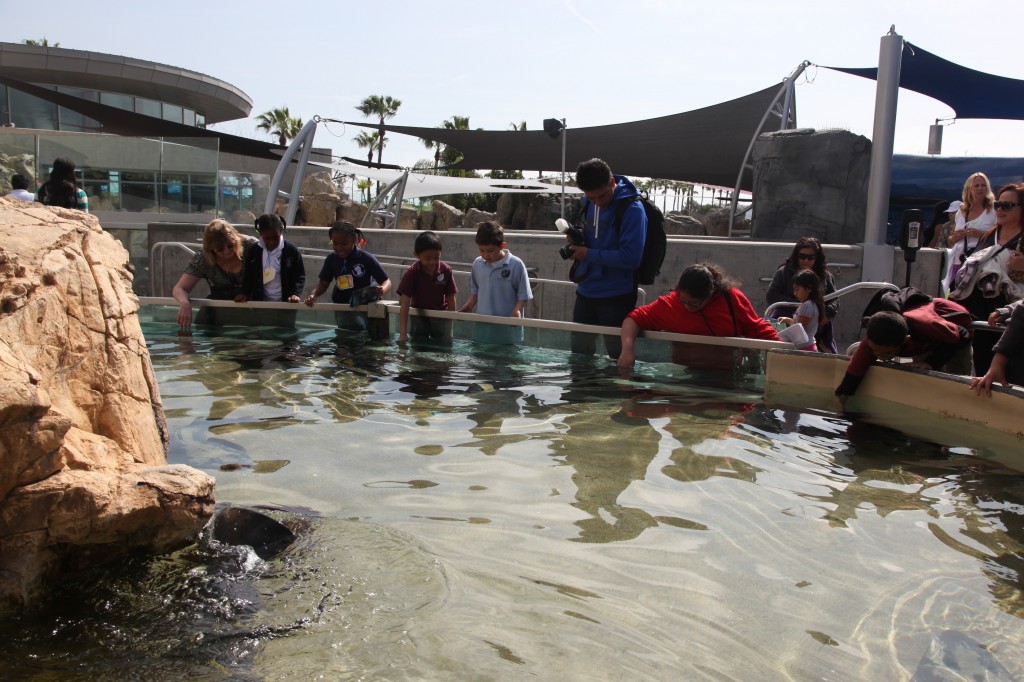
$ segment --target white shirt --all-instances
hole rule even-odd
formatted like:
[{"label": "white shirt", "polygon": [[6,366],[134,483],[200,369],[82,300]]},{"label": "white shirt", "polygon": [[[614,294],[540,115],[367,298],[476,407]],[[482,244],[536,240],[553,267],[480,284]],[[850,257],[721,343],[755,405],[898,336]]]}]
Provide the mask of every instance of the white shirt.
[{"label": "white shirt", "polygon": [[281,262],[284,240],[280,240],[276,249],[272,251],[268,251],[261,238],[258,243],[264,248],[262,253],[264,300],[271,301],[281,301],[282,289],[281,272]]},{"label": "white shirt", "polygon": [[36,201],[35,194],[23,189],[14,189],[4,197],[7,198],[13,198],[28,202],[32,202]]}]

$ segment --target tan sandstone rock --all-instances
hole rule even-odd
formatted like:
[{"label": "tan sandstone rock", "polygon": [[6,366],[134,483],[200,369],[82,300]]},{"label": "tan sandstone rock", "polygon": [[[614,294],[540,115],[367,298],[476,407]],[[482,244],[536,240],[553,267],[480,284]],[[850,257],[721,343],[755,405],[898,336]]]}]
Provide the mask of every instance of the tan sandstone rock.
[{"label": "tan sandstone rock", "polygon": [[61,568],[109,560],[137,550],[161,552],[186,544],[212,516],[214,479],[198,470],[165,464],[169,436],[158,389],[137,315],[138,301],[132,292],[127,251],[101,228],[96,217],[78,211],[0,199],[0,613],[26,605]]}]

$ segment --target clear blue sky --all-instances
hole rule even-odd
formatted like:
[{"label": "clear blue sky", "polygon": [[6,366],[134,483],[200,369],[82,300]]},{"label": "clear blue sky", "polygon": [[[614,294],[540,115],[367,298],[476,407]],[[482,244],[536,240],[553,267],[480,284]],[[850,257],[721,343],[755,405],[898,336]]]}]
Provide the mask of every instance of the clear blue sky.
[{"label": "clear blue sky", "polygon": [[[1024,62],[1016,14],[1005,3],[902,0],[842,2],[792,0],[776,3],[755,0],[610,2],[605,0],[443,0],[421,2],[325,0],[155,3],[115,0],[94,8],[59,0],[41,6],[20,0],[0,0],[0,41],[46,38],[64,47],[136,57],[202,72],[237,86],[253,99],[253,116],[281,105],[305,120],[313,116],[358,120],[354,106],[367,94],[384,94],[402,100],[395,124],[435,126],[454,114],[469,116],[472,128],[503,129],[524,119],[533,130],[547,117],[566,118],[569,128],[629,121],[676,113],[739,97],[781,81],[803,61],[840,66],[877,66],[880,39],[892,25],[910,42],[970,68],[1024,80]],[[875,82],[812,66],[797,82],[798,123],[803,127],[844,128],[872,137]],[[945,128],[943,155],[1024,156],[1024,122],[963,120]],[[953,114],[946,105],[916,93],[900,91],[895,152],[925,154],[929,124]],[[316,146],[331,147],[337,155],[364,156],[352,140],[358,130],[331,125],[318,131]],[[398,136],[384,150],[384,161],[406,165],[431,155],[418,141]],[[249,119],[214,126],[232,134],[268,139]]]}]

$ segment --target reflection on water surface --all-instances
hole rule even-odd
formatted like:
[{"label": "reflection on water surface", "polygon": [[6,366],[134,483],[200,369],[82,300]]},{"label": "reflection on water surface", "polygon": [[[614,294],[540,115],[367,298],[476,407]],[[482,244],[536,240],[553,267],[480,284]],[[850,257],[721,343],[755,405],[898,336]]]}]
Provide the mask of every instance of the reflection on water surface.
[{"label": "reflection on water surface", "polygon": [[145,327],[173,435],[170,458],[215,474],[221,503],[273,506],[273,515],[298,529],[299,542],[267,563],[250,553],[207,541],[169,557],[139,561],[121,571],[85,577],[39,612],[1,626],[0,665],[24,678],[307,679],[320,675],[333,679],[901,679],[949,668],[994,680],[1023,678],[1024,477],[965,447],[942,447],[837,415],[770,409],[761,402],[756,381],[693,374],[671,365],[641,365],[633,381],[622,380],[607,359],[573,363],[563,351],[502,347],[399,348],[317,331],[279,337],[266,330],[178,339],[168,325]]}]

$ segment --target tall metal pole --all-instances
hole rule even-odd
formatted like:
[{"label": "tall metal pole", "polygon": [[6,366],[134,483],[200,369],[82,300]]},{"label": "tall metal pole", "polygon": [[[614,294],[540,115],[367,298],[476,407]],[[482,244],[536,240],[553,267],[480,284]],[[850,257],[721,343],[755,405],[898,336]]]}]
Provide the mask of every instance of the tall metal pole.
[{"label": "tall metal pole", "polygon": [[562,134],[562,144],[561,175],[561,184],[562,188],[561,193],[561,197],[560,218],[564,219],[565,215],[565,184],[566,180],[565,176],[566,168],[566,138],[567,134],[566,125],[566,118],[561,119],[562,127],[561,136]]},{"label": "tall metal pole", "polygon": [[881,40],[876,92],[876,98],[864,238],[864,261],[861,278],[866,281],[887,281],[891,280],[894,256],[892,247],[885,244],[889,203],[896,117],[903,45],[903,37],[895,32],[894,25]]}]

